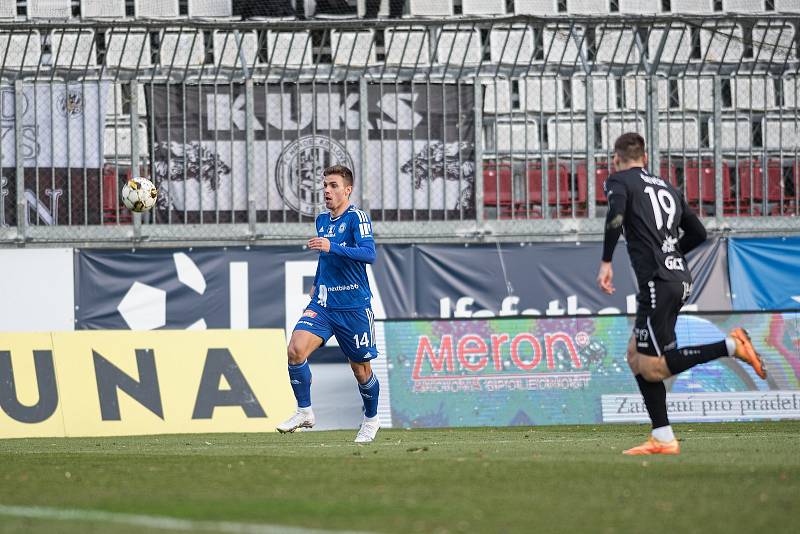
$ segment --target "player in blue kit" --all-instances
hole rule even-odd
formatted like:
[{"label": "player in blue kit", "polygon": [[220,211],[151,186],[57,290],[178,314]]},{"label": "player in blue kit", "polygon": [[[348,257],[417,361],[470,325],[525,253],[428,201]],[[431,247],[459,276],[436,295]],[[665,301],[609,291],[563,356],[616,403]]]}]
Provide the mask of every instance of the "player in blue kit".
[{"label": "player in blue kit", "polygon": [[276,428],[281,433],[293,432],[299,428],[312,428],[315,422],[311,404],[310,389],[312,376],[307,360],[311,353],[322,345],[333,335],[350,362],[364,405],[364,418],[354,442],[365,443],[373,441],[379,428],[377,413],[380,384],[371,369],[370,361],[377,356],[374,331],[374,315],[371,308],[371,294],[365,266],[374,262],[376,254],[370,219],[367,214],[350,204],[349,197],[353,188],[353,172],[343,165],[333,165],[323,171],[325,204],[329,212],[320,214],[316,219],[317,237],[308,240],[308,248],[319,251],[318,264],[313,286],[310,291],[311,301],[295,326],[288,348],[289,377],[298,405],[297,412]]}]

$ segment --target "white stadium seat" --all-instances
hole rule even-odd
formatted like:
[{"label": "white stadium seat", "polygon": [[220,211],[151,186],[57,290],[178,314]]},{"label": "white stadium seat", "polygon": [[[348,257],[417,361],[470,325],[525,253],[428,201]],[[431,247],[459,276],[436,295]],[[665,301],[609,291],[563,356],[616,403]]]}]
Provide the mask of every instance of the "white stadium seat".
[{"label": "white stadium seat", "polygon": [[609,6],[607,0],[568,0],[566,5],[567,9],[567,13],[579,15],[596,15],[609,14]]},{"label": "white stadium seat", "polygon": [[661,148],[673,151],[686,151],[697,150],[701,148],[700,137],[700,133],[697,119],[689,117],[681,119],[677,118],[672,118],[664,120],[659,120],[659,143]]},{"label": "white stadium seat", "polygon": [[408,29],[397,29],[387,28],[384,32],[384,40],[386,51],[385,61],[387,65],[403,66],[408,67],[430,65],[430,46],[428,32],[425,27],[416,27]]},{"label": "white stadium seat", "polygon": [[453,16],[454,12],[453,0],[408,0],[408,8],[410,16],[425,17],[440,17]]},{"label": "white stadium seat", "polygon": [[[594,111],[601,112],[613,111],[618,109],[617,100],[617,95],[615,79],[603,76],[592,76],[592,81],[593,99],[592,97]],[[586,87],[587,79],[583,76],[574,76],[571,81],[572,109],[576,111],[584,111],[587,109],[586,102]]]},{"label": "white stadium seat", "polygon": [[57,31],[51,31],[51,41],[52,65],[56,67],[63,67],[75,69],[79,69],[83,67],[93,67],[97,66],[95,42],[95,35],[93,30],[89,29],[83,30]]},{"label": "white stadium seat", "polygon": [[657,52],[663,36],[666,34],[666,38],[661,56],[661,63],[686,63],[692,60],[691,54],[692,50],[692,36],[691,29],[687,26],[679,24],[672,24],[672,26],[660,28],[656,27],[650,31],[648,39],[649,57],[653,58]]},{"label": "white stadium seat", "polygon": [[151,52],[149,34],[140,30],[107,30],[105,35],[106,47],[105,65],[109,67],[116,67],[133,69],[152,66]]},{"label": "white stadium seat", "polygon": [[0,51],[3,51],[0,57],[3,68],[7,69],[30,68],[35,67],[39,64],[41,57],[41,37],[38,31],[32,30],[33,31],[17,32],[0,31]]},{"label": "white stadium seat", "polygon": [[661,0],[619,0],[618,5],[620,13],[627,14],[654,14],[662,12],[661,5]]},{"label": "white stadium seat", "polygon": [[[624,103],[624,109],[631,111],[645,111],[647,107],[647,102],[646,81],[643,77],[628,76],[623,79]],[[656,84],[658,99],[658,110],[663,111],[669,109],[669,81],[663,78],[658,78]]]},{"label": "white stadium seat", "polygon": [[0,0],[0,20],[7,20],[9,19],[14,20],[17,16],[17,5],[16,0]]},{"label": "white stadium seat", "polygon": [[[721,122],[721,149],[725,151],[741,150],[744,151],[751,150],[753,146],[752,139],[752,128],[751,123],[747,118],[727,117],[722,117]],[[708,122],[709,139],[713,140],[715,135],[713,117]]]},{"label": "white stadium seat", "polygon": [[[129,87],[123,87],[130,84],[124,82],[113,82],[113,84],[109,89],[108,99],[114,99],[114,111],[113,115],[120,116],[126,116],[130,115],[130,100]],[[147,117],[147,110],[145,92],[145,84],[140,83],[136,85],[138,86],[137,110],[140,117]]]},{"label": "white stadium seat", "polygon": [[514,5],[514,15],[537,15],[541,16],[556,15],[558,14],[558,0],[515,0]]},{"label": "white stadium seat", "polygon": [[671,0],[670,5],[671,7],[670,12],[676,14],[695,14],[714,13],[714,0]]},{"label": "white stadium seat", "polygon": [[528,119],[524,121],[506,122],[495,122],[496,134],[496,152],[516,153],[536,151],[540,150],[539,130],[537,121],[533,119]]},{"label": "white stadium seat", "polygon": [[81,14],[81,18],[109,18],[122,19],[126,17],[125,0],[81,0],[80,4]]},{"label": "white stadium seat", "polygon": [[508,64],[516,64],[529,65],[533,59],[534,51],[534,44],[533,29],[528,26],[516,25],[518,26],[493,27],[490,33],[490,58],[493,63]]},{"label": "white stadium seat", "polygon": [[240,55],[244,58],[247,66],[252,67],[256,61],[258,50],[258,37],[256,31],[231,32],[215,30],[213,34],[214,61],[216,65],[229,68],[241,68]]},{"label": "white stadium seat", "polygon": [[27,15],[29,19],[61,19],[70,18],[72,14],[71,0],[27,0]]},{"label": "white stadium seat", "polygon": [[475,66],[480,64],[483,56],[481,42],[480,30],[476,28],[468,29],[461,29],[455,26],[444,26],[438,33],[438,39],[436,43],[436,62],[442,64],[454,65]]},{"label": "white stadium seat", "polygon": [[465,15],[478,15],[483,16],[498,15],[502,15],[506,14],[506,4],[505,0],[462,0],[462,13]]},{"label": "white stadium seat", "polygon": [[775,86],[773,78],[763,76],[737,76],[731,78],[731,94],[734,108],[738,109],[771,110],[776,108],[776,103]]},{"label": "white stadium seat", "polygon": [[724,63],[737,63],[741,61],[744,55],[744,39],[742,27],[738,24],[734,25],[718,25],[710,26],[701,30],[701,45],[703,52],[702,56],[705,61]]},{"label": "white stadium seat", "polygon": [[231,17],[233,13],[232,4],[232,0],[188,0],[188,14],[190,18],[222,18]]},{"label": "white stadium seat", "polygon": [[616,139],[625,132],[637,132],[644,135],[645,129],[645,122],[643,117],[632,115],[621,116],[603,117],[601,120],[601,133],[602,147],[608,150],[612,150]]},{"label": "white stadium seat", "polygon": [[800,108],[800,101],[797,96],[800,96],[800,77],[795,76],[781,77],[781,88],[783,99],[783,107],[789,109],[794,110]]},{"label": "white stadium seat", "polygon": [[764,0],[722,0],[722,11],[729,13],[757,13],[765,11],[765,4]]},{"label": "white stadium seat", "polygon": [[762,130],[763,144],[764,148],[772,150],[782,149],[787,150],[796,150],[800,149],[800,131],[798,123],[796,120],[778,117],[774,118],[767,117],[762,120]]},{"label": "white stadium seat", "polygon": [[800,12],[800,0],[775,0],[774,2],[775,12],[787,12],[796,13]]},{"label": "white stadium seat", "polygon": [[266,38],[267,42],[267,51],[270,65],[279,67],[283,66],[290,67],[306,67],[312,65],[312,47],[310,31],[284,32],[279,32],[268,30]]},{"label": "white stadium seat", "polygon": [[[103,139],[104,143],[103,149],[104,155],[108,160],[129,159],[132,153],[131,127],[129,123],[116,123],[105,126]],[[149,155],[148,137],[145,123],[140,123],[138,129],[138,149],[139,155]]]},{"label": "white stadium seat", "polygon": [[774,21],[767,24],[763,23],[755,25],[752,30],[753,44],[753,60],[757,61],[782,62],[789,60],[795,57],[795,28],[791,25]]},{"label": "white stadium seat", "polygon": [[560,152],[581,152],[587,150],[587,125],[585,119],[576,118],[572,120],[567,117],[559,117],[558,119],[554,118],[550,118],[547,123],[548,149]]},{"label": "white stadium seat", "polygon": [[[490,114],[499,114],[510,113],[512,110],[512,81],[505,79],[493,79],[485,83],[485,88],[483,106],[484,112]],[[519,86],[523,85],[521,81],[518,81]],[[518,106],[515,110],[519,110]]]},{"label": "white stadium seat", "polygon": [[582,36],[585,29],[583,26],[556,25],[547,25],[543,31],[543,50],[545,63],[560,63],[568,65],[574,64],[578,62],[579,50],[579,44],[582,50],[586,50],[586,39]]},{"label": "white stadium seat", "polygon": [[568,109],[564,100],[563,79],[544,75],[546,76],[532,76],[524,78],[525,84],[524,86],[525,98],[521,100],[525,103],[525,109],[529,111],[537,111],[552,112],[567,111]]},{"label": "white stadium seat", "polygon": [[376,63],[376,46],[374,40],[374,30],[370,29],[361,31],[341,31],[331,30],[331,52],[332,60],[335,65],[356,66],[366,66]]},{"label": "white stadium seat", "polygon": [[160,31],[159,65],[166,67],[181,68],[201,66],[205,61],[205,47],[203,33],[189,28],[170,28]]},{"label": "white stadium seat", "polygon": [[635,42],[635,35],[632,29],[628,29],[610,28],[605,25],[598,25],[595,30],[595,36],[594,40],[596,49],[595,62],[601,63],[624,64],[635,64],[639,62],[640,56],[638,48]]},{"label": "white stadium seat", "polygon": [[136,18],[177,18],[179,15],[179,0],[135,0],[134,9]]}]

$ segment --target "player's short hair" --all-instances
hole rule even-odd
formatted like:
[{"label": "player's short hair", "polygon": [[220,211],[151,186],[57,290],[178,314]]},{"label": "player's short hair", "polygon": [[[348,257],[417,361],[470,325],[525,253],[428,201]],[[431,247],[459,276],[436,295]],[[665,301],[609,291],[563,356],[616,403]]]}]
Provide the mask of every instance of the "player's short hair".
[{"label": "player's short hair", "polygon": [[640,134],[633,132],[629,132],[621,135],[616,139],[614,146],[614,150],[617,156],[624,162],[641,160],[645,154],[645,140]]},{"label": "player's short hair", "polygon": [[339,164],[326,167],[323,172],[323,176],[326,177],[332,175],[337,175],[341,176],[346,184],[352,186],[354,181],[353,173],[351,169],[343,165],[337,165]]}]

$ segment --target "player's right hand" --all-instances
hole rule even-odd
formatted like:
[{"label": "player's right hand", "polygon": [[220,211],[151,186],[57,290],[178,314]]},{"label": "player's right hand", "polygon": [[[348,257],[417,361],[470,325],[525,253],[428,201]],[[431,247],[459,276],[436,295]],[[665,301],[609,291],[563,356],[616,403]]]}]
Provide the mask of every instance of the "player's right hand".
[{"label": "player's right hand", "polygon": [[615,289],[612,282],[613,280],[613,271],[611,262],[601,262],[599,271],[597,277],[597,282],[602,291],[610,295],[614,293]]}]

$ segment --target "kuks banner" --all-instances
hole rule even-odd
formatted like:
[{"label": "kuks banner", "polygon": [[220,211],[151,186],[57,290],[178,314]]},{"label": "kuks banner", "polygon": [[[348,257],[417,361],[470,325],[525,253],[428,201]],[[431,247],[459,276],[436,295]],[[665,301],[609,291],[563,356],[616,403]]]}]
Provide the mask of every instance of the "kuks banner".
[{"label": "kuks banner", "polygon": [[[154,125],[154,146],[155,178],[163,195],[160,207],[171,205],[176,210],[247,210],[248,192],[253,193],[257,210],[282,210],[311,218],[323,208],[321,172],[327,165],[344,164],[357,172],[352,199],[362,200],[363,183],[367,183],[370,208],[402,211],[430,207],[435,210],[467,208],[473,201],[474,165],[473,86],[448,84],[370,84],[366,92],[367,117],[361,117],[359,84],[282,83],[254,85],[253,114],[248,116],[244,84],[179,86],[155,84],[146,88],[151,118]],[[254,174],[248,185],[246,131],[248,120],[252,121]],[[367,158],[368,176],[359,176],[362,159]],[[366,139],[362,145],[362,122],[366,127]]]}]

